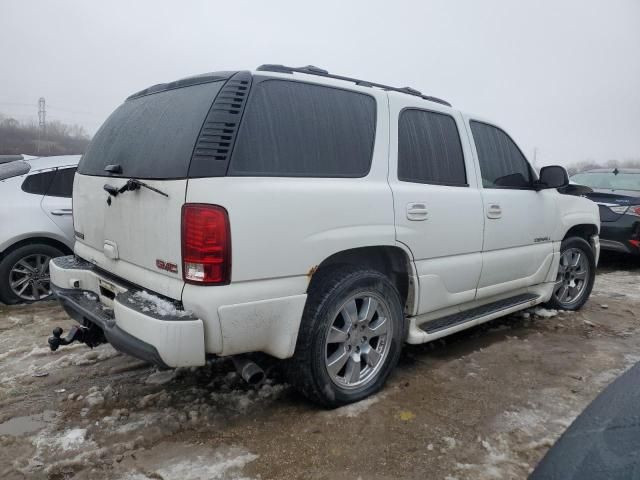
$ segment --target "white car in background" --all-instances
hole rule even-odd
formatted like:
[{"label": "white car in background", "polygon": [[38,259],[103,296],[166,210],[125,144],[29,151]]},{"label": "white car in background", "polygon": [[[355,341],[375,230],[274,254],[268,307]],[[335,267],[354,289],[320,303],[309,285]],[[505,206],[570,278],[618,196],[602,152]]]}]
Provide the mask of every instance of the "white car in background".
[{"label": "white car in background", "polygon": [[12,161],[0,164],[0,259],[0,301],[7,304],[40,300],[51,296],[49,277],[49,259],[72,251],[74,239],[71,196],[74,176],[80,155],[43,157]]}]

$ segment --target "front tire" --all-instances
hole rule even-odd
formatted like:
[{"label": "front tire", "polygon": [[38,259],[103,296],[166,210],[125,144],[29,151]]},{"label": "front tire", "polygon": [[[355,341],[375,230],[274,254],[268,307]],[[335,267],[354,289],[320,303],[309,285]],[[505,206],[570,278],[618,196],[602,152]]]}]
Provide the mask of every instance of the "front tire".
[{"label": "front tire", "polygon": [[46,299],[51,297],[49,270],[49,259],[64,255],[62,251],[50,245],[33,243],[21,246],[5,255],[0,262],[0,300],[6,304],[15,304],[21,302],[32,302]]},{"label": "front tire", "polygon": [[380,390],[398,361],[406,332],[406,325],[399,293],[389,278],[377,271],[345,267],[325,272],[320,272],[309,290],[294,356],[289,363],[288,374],[291,383],[310,399],[326,407],[335,407],[361,400]]},{"label": "front tire", "polygon": [[594,283],[596,270],[595,257],[590,244],[581,237],[571,237],[564,240],[561,245],[561,255],[558,273],[552,296],[547,305],[551,308],[574,311],[579,309],[585,304],[589,297]]}]

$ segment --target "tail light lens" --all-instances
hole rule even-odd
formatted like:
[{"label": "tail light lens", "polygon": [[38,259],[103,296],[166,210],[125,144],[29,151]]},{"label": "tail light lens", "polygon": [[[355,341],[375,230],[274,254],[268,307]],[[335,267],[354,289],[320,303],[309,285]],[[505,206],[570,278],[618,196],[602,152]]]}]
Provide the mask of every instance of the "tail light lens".
[{"label": "tail light lens", "polygon": [[216,284],[226,284],[230,283],[231,261],[231,247],[229,222],[227,210],[219,206],[203,204],[185,204],[182,209],[182,247],[183,277],[186,282],[190,283],[211,285]]},{"label": "tail light lens", "polygon": [[640,217],[640,206],[636,205],[634,206],[630,206],[627,212],[625,213],[632,215]]}]

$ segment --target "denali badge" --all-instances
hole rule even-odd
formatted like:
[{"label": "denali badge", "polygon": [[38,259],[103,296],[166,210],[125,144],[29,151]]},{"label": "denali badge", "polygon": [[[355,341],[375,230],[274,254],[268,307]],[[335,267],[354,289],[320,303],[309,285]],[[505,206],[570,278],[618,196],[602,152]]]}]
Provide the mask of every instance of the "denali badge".
[{"label": "denali badge", "polygon": [[534,243],[536,243],[547,242],[551,240],[549,237],[539,237],[534,239]]},{"label": "denali badge", "polygon": [[172,273],[178,273],[178,268],[177,264],[169,262],[166,262],[162,260],[158,259],[156,259],[156,265],[159,269],[171,272]]}]

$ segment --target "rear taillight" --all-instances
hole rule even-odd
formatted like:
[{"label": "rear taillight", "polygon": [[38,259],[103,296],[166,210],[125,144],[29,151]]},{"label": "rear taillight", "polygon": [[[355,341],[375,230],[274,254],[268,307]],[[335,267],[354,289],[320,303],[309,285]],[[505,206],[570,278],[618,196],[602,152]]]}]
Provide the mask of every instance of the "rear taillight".
[{"label": "rear taillight", "polygon": [[625,213],[632,215],[640,217],[640,206],[636,205],[634,206],[630,206],[627,212]]},{"label": "rear taillight", "polygon": [[220,206],[203,204],[185,204],[182,209],[182,249],[183,277],[186,282],[200,284],[228,284],[230,280],[231,264],[231,245],[229,221],[227,211]]}]

